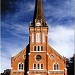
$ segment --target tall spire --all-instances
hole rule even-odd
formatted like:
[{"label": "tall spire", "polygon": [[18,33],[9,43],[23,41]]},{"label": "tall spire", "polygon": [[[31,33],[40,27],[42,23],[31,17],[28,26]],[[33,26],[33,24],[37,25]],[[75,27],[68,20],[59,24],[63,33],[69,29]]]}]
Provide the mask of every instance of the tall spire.
[{"label": "tall spire", "polygon": [[45,26],[46,25],[44,17],[44,13],[42,4],[42,0],[36,0],[35,8],[34,12],[33,23],[36,23],[34,22],[39,20],[41,22],[42,20],[42,26]]}]

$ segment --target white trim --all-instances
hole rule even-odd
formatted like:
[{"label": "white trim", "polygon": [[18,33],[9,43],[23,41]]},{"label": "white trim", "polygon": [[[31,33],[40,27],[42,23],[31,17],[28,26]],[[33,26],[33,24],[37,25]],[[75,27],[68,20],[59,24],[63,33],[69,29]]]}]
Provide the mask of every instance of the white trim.
[{"label": "white trim", "polygon": [[29,69],[32,70],[45,70],[43,69]]},{"label": "white trim", "polygon": [[[38,70],[44,70],[44,66],[43,64],[43,69],[41,69],[41,64],[43,63],[37,63],[33,63],[33,70]],[[36,64],[36,69],[34,69],[34,64]],[[38,68],[38,64],[39,64],[39,69]]]},{"label": "white trim", "polygon": [[40,40],[40,33],[36,33],[36,42],[38,42],[39,44]]},{"label": "white trim", "polygon": [[67,70],[67,68],[64,69]]},{"label": "white trim", "polygon": [[48,74],[51,72],[63,72],[64,74],[64,70],[50,70],[49,69]]},{"label": "white trim", "polygon": [[30,51],[34,53],[35,52],[47,52],[45,51]]},{"label": "white trim", "polygon": [[32,33],[32,42],[34,42],[34,33]]},{"label": "white trim", "polygon": [[53,62],[53,70],[56,71],[58,71],[56,70],[54,70],[54,65],[57,64],[58,64],[58,69],[59,71],[59,63],[55,62],[54,64]]},{"label": "white trim", "polygon": [[42,42],[45,42],[45,35],[46,34],[42,33]]},{"label": "white trim", "polygon": [[43,71],[47,69],[29,69],[30,70],[34,71],[32,70],[36,71],[37,70],[39,71],[39,70]]},{"label": "white trim", "polygon": [[48,70],[51,71],[65,71],[63,70]]},{"label": "white trim", "polygon": [[[24,63],[20,62],[18,64],[18,69],[19,71],[23,71],[24,69]],[[19,64],[23,64],[23,69],[19,69]]]},{"label": "white trim", "polygon": [[31,53],[28,53],[29,56]]},{"label": "white trim", "polygon": [[24,70],[12,70],[12,72],[24,72]]},{"label": "white trim", "polygon": [[41,46],[39,46],[39,51],[41,51]]},{"label": "white trim", "polygon": [[[35,52],[45,52],[44,50],[44,46],[41,46],[37,45],[36,46],[36,50],[35,51],[34,50],[35,45],[34,47],[33,45],[33,50],[32,53],[34,51]],[[38,46],[39,46],[39,51],[38,50]],[[42,50],[41,48],[43,47],[43,51]]]},{"label": "white trim", "polygon": [[48,55],[49,55],[49,53],[45,53]]},{"label": "white trim", "polygon": [[26,72],[29,73],[29,71]]}]

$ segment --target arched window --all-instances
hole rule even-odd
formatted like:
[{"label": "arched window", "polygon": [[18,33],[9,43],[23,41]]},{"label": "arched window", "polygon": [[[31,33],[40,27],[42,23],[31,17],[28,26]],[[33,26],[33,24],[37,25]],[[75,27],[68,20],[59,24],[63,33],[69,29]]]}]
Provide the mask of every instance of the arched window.
[{"label": "arched window", "polygon": [[36,42],[40,42],[40,33],[36,33]]},{"label": "arched window", "polygon": [[44,47],[42,46],[33,46],[33,50],[36,51],[43,51],[44,49]]},{"label": "arched window", "polygon": [[38,63],[34,64],[33,65],[33,69],[37,69],[36,70],[40,69],[40,70],[44,68],[43,65],[44,64]]},{"label": "arched window", "polygon": [[54,63],[53,67],[55,71],[56,70],[59,70],[59,66],[58,63]]},{"label": "arched window", "polygon": [[19,63],[18,66],[18,70],[24,70],[24,64],[23,63]]}]

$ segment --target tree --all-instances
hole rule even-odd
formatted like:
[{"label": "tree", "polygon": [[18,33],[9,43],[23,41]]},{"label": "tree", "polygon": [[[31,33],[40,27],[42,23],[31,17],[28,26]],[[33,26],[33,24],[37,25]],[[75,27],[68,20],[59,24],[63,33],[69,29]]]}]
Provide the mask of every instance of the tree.
[{"label": "tree", "polygon": [[74,75],[74,61],[75,55],[74,53],[73,57],[72,57],[69,59],[67,59],[67,69],[68,75]]}]

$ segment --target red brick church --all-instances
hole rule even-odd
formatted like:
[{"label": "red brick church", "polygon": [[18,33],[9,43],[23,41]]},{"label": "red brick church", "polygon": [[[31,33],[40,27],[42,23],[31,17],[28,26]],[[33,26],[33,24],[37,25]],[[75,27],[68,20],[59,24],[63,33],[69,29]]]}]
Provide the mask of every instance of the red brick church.
[{"label": "red brick church", "polygon": [[42,4],[42,0],[36,0],[35,8],[34,13],[33,21],[31,23],[29,27],[29,44],[20,52],[16,55],[11,58],[11,75],[67,75],[66,63],[66,59],[63,57],[51,47],[48,43],[48,26],[44,18],[44,14]]}]

